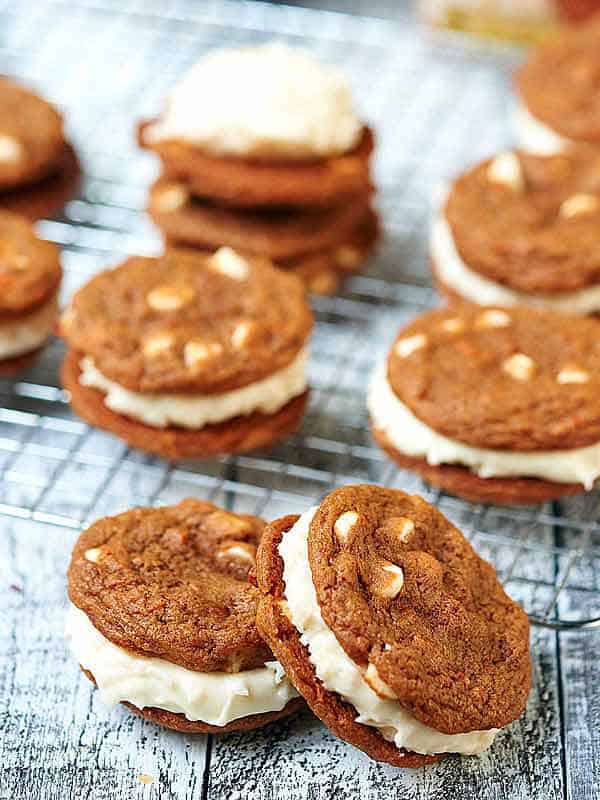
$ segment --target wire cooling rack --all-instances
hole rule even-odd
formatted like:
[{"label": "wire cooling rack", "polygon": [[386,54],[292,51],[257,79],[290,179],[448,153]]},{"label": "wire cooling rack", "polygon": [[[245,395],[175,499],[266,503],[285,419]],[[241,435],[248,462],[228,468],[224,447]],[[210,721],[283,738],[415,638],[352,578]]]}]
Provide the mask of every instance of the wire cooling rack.
[{"label": "wire cooling rack", "polygon": [[[157,168],[152,158],[136,149],[133,132],[136,121],[157,111],[169,86],[206,48],[280,38],[312,49],[319,57],[341,65],[353,84],[359,106],[376,129],[379,139],[375,170],[386,237],[366,273],[353,279],[338,297],[314,299],[317,325],[312,347],[311,381],[313,389],[309,412],[300,432],[271,451],[202,463],[171,465],[129,449],[116,439],[86,426],[72,414],[57,380],[63,345],[55,341],[18,381],[0,381],[0,516],[19,517],[73,529],[99,516],[140,505],[174,502],[188,495],[204,496],[235,510],[274,516],[302,511],[337,486],[350,482],[374,482],[419,492],[435,503],[467,533],[481,553],[494,562],[509,591],[526,605],[533,621],[550,627],[585,629],[600,625],[600,497],[597,492],[556,504],[513,510],[467,504],[425,487],[416,477],[396,469],[370,439],[365,404],[366,383],[375,364],[385,354],[400,324],[437,301],[425,267],[429,201],[439,184],[467,164],[508,144],[509,74],[517,54],[510,51],[467,53],[452,40],[430,39],[406,17],[398,23],[254,3],[152,1],[113,3],[106,0],[0,2],[0,72],[16,75],[38,87],[64,109],[70,134],[82,157],[86,175],[80,196],[69,204],[62,216],[39,224],[41,234],[63,246],[65,273],[64,299],[95,272],[133,253],[150,254],[160,250],[159,238],[143,214],[146,190]],[[538,586],[546,602],[529,604]]]}]

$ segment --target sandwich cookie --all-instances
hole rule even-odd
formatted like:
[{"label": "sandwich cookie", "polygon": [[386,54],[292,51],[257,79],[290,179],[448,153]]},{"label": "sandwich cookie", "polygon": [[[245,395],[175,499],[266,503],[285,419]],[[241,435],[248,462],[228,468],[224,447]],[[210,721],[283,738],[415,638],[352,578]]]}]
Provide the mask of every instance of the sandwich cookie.
[{"label": "sandwich cookie", "polygon": [[309,53],[276,42],[262,46],[212,51],[200,60],[171,92],[164,112],[158,119],[140,125],[139,143],[160,155],[166,177],[183,182],[193,195],[218,201],[235,207],[286,206],[330,206],[352,197],[367,195],[371,188],[369,161],[373,145],[373,135],[355,114],[349,88],[339,72],[316,62]]},{"label": "sandwich cookie", "polygon": [[498,730],[519,717],[524,710],[530,686],[528,620],[522,609],[505,594],[492,567],[480,558],[461,534],[442,514],[419,497],[374,486],[349,486],[337,490],[301,516],[289,516],[272,523],[265,531],[257,557],[257,582],[262,593],[257,612],[257,628],[273,650],[294,685],[312,709],[336,735],[366,752],[372,758],[402,767],[416,767],[435,761],[445,753],[478,754],[490,747]]},{"label": "sandwich cookie", "polygon": [[97,275],[75,295],[61,322],[61,331],[70,346],[62,370],[63,385],[70,392],[73,409],[89,423],[115,433],[133,446],[169,458],[203,457],[267,446],[295,430],[301,421],[308,395],[306,372],[308,339],[313,320],[300,279],[276,269],[264,260],[243,258],[230,249],[222,248],[213,255],[174,249],[159,258],[131,257],[120,266]]},{"label": "sandwich cookie", "polygon": [[563,151],[575,144],[588,144],[598,148],[600,144],[600,123],[597,106],[600,102],[600,85],[598,79],[600,72],[600,16],[596,16],[593,20],[585,24],[562,29],[561,33],[536,49],[525,64],[516,72],[515,83],[519,103],[515,112],[515,127],[520,146],[525,150],[540,154],[551,154]]},{"label": "sandwich cookie", "polygon": [[303,704],[256,630],[255,617],[259,591],[247,582],[264,525],[259,518],[228,513],[209,503],[188,499],[172,507],[140,508],[96,521],[76,542],[68,573],[69,609],[67,631],[71,650],[89,679],[95,683],[103,700],[111,705],[121,703],[140,716],[174,730],[185,732],[224,732],[257,728],[297,710]]},{"label": "sandwich cookie", "polygon": [[18,371],[29,363],[31,355],[43,345],[50,335],[58,317],[58,292],[62,275],[58,249],[52,243],[40,240],[36,235],[31,224],[19,215],[0,210],[0,374],[9,375]]},{"label": "sandwich cookie", "polygon": [[463,300],[484,305],[510,306],[524,304],[575,314],[600,313],[600,153],[588,148],[573,148],[567,153],[551,156],[540,156],[511,151],[500,154],[473,167],[455,180],[433,222],[430,249],[433,272],[440,290],[450,301]]},{"label": "sandwich cookie", "polygon": [[0,77],[0,207],[22,214],[32,220],[50,215],[61,208],[78,187],[80,172],[79,164],[73,147],[65,140],[62,115],[47,101],[7,77]]},{"label": "sandwich cookie", "polygon": [[413,470],[431,484],[468,500],[506,504],[537,503],[592,489],[600,474],[600,345],[598,320],[520,306],[508,309],[462,305],[423,314],[400,332],[385,363],[376,370],[369,392],[368,405],[375,439],[402,468]]}]

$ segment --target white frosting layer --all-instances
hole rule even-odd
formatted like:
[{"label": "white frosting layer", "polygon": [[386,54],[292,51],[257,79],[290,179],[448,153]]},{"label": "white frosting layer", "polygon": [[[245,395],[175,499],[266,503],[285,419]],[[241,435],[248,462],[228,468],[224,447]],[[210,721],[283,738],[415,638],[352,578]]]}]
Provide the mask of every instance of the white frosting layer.
[{"label": "white frosting layer", "polygon": [[110,705],[126,701],[140,709],[153,707],[184,715],[189,721],[201,721],[211,725],[223,726],[234,720],[251,715],[281,710],[297,693],[286,677],[278,661],[268,662],[264,667],[235,673],[216,672],[208,673],[192,671],[162,659],[134,655],[110,642],[95,628],[86,614],[71,604],[67,618],[67,634],[72,652],[82,667],[90,671],[93,675],[103,701]]},{"label": "white frosting layer", "polygon": [[562,136],[533,116],[522,102],[519,102],[514,110],[513,123],[518,143],[523,150],[540,155],[553,155],[561,152],[574,142]]},{"label": "white frosting layer", "polygon": [[481,305],[509,306],[523,304],[574,314],[587,314],[600,310],[600,285],[569,292],[535,295],[516,291],[488,279],[470,269],[462,259],[456,247],[451,229],[442,212],[437,212],[432,225],[430,249],[440,280],[449,288],[465,299]]},{"label": "white frosting layer", "polygon": [[50,335],[58,315],[58,299],[55,295],[51,300],[44,304],[34,312],[22,317],[11,320],[0,321],[0,360],[16,357],[34,351],[44,343]]},{"label": "white frosting layer", "polygon": [[556,482],[581,483],[589,490],[600,475],[600,443],[588,447],[569,450],[523,452],[495,450],[471,447],[437,433],[417,418],[400,400],[394,392],[387,378],[385,367],[380,367],[375,373],[369,390],[368,407],[374,427],[382,431],[398,451],[408,456],[423,458],[431,465],[448,464],[459,464],[468,468],[482,478],[503,477],[532,477]]},{"label": "white frosting layer", "polygon": [[309,351],[304,348],[288,366],[264,379],[235,390],[216,395],[148,394],[134,392],[109,379],[98,370],[90,357],[84,357],[80,363],[81,371],[79,381],[82,385],[95,388],[105,393],[104,404],[117,413],[137,419],[153,427],[162,428],[173,425],[196,431],[209,424],[215,424],[235,417],[248,415],[257,411],[267,414],[274,414],[293,399],[303,393],[307,389],[306,368]]},{"label": "white frosting layer", "polygon": [[212,51],[199,61],[171,92],[163,117],[149,128],[146,134],[151,141],[178,139],[187,141],[217,155],[299,158],[320,157],[342,153],[354,147],[361,136],[362,124],[354,113],[350,90],[344,79],[336,69],[319,64],[310,53],[278,43],[271,43],[262,46]]},{"label": "white frosting layer", "polygon": [[290,530],[284,534],[278,550],[284,564],[285,596],[294,626],[301,635],[301,642],[308,648],[310,660],[325,688],[338,694],[357,710],[356,722],[377,728],[384,738],[397,746],[420,754],[457,753],[468,755],[480,753],[492,744],[497,730],[450,735],[442,733],[421,723],[404,710],[397,700],[384,700],[373,691],[363,677],[363,672],[348,656],[322,618],[309,564],[307,543],[309,527],[318,507],[314,507],[303,514]]}]

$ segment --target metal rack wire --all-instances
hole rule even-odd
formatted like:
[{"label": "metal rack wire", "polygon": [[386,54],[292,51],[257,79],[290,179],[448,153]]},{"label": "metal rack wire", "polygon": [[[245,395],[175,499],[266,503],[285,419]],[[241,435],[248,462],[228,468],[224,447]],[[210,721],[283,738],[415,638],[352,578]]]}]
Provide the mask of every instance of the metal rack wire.
[{"label": "metal rack wire", "polygon": [[26,0],[17,5],[0,2],[0,70],[35,84],[65,109],[71,135],[83,158],[86,173],[81,195],[69,204],[63,216],[40,224],[40,233],[64,247],[65,298],[93,273],[130,253],[151,253],[160,249],[159,238],[143,215],[146,188],[156,168],[150,157],[137,151],[132,137],[135,121],[154,112],[177,75],[207,48],[278,37],[312,48],[321,58],[341,64],[354,85],[359,104],[379,134],[376,171],[387,238],[366,274],[353,279],[340,296],[313,300],[318,321],[312,349],[310,410],[300,432],[273,450],[203,463],[170,465],[128,449],[116,439],[87,427],[72,415],[57,379],[63,346],[55,341],[17,382],[0,380],[0,514],[74,529],[96,517],[136,505],[172,502],[190,494],[206,497],[236,510],[275,516],[302,510],[339,484],[362,481],[397,486],[426,495],[469,534],[476,547],[495,563],[509,591],[527,605],[538,586],[550,591],[551,601],[531,619],[548,627],[582,630],[600,626],[600,496],[596,493],[547,506],[512,510],[470,505],[426,488],[416,477],[396,469],[370,439],[365,404],[367,378],[403,321],[437,301],[426,272],[426,240],[430,197],[439,183],[468,163],[509,142],[507,119],[509,68],[518,53],[467,53],[451,40],[430,40],[407,19],[400,25],[324,12],[317,16],[300,8],[272,7],[260,3],[139,1],[116,5],[107,0],[50,0],[42,4]]}]

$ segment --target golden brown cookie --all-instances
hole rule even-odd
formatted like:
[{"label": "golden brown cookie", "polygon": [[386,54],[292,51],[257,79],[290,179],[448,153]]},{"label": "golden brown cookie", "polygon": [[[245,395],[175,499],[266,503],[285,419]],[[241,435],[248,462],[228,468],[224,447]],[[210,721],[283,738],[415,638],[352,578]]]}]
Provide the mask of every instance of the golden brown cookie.
[{"label": "golden brown cookie", "polygon": [[61,114],[42,98],[7,77],[0,77],[0,191],[22,186],[35,182],[50,174],[61,157],[65,144],[63,132],[63,122]]},{"label": "golden brown cookie", "polygon": [[313,323],[301,280],[274,268],[265,260],[243,257],[226,247],[211,255],[197,251],[170,250],[160,258],[131,258],[119,267],[96,276],[77,293],[61,321],[61,331],[70,345],[62,372],[63,382],[70,393],[73,407],[86,421],[120,435],[129,444],[169,458],[202,458],[269,445],[298,427],[307,401],[306,344]]},{"label": "golden brown cookie", "polygon": [[150,190],[148,212],[168,240],[212,251],[223,245],[251,254],[268,257],[275,261],[296,258],[344,244],[364,218],[369,207],[369,194],[353,197],[352,201],[328,208],[310,209],[287,207],[260,209],[231,209],[191,195],[185,184],[173,182],[163,177],[154,183]]},{"label": "golden brown cookie", "polygon": [[535,118],[566,139],[598,145],[600,141],[600,91],[598,79],[600,72],[600,50],[598,43],[600,36],[600,16],[597,16],[588,23],[563,29],[562,33],[536,49],[527,61],[516,74],[515,82],[517,91],[523,103]]},{"label": "golden brown cookie", "polygon": [[32,184],[0,193],[0,208],[20,214],[33,221],[52,216],[61,210],[69,200],[75,196],[79,189],[81,178],[81,168],[76,154],[72,146],[67,144],[52,171],[48,176]]},{"label": "golden brown cookie", "polygon": [[600,154],[589,148],[578,148],[561,155],[541,156],[515,151],[488,159],[468,170],[453,182],[443,212],[460,258],[469,269],[489,280],[518,292],[550,296],[598,285],[600,281]]},{"label": "golden brown cookie", "polygon": [[435,485],[471,499],[502,502],[537,502],[591,488],[600,473],[600,393],[600,323],[593,318],[572,317],[553,312],[521,307],[505,309],[460,305],[423,314],[399,333],[382,372],[375,375],[368,402],[376,438],[401,466],[414,469]]},{"label": "golden brown cookie", "polygon": [[192,194],[236,207],[282,206],[332,206],[348,198],[367,195],[372,188],[369,170],[370,156],[375,143],[371,129],[365,128],[359,144],[351,151],[343,155],[308,161],[279,161],[215,156],[185,142],[173,140],[149,141],[146,132],[149,123],[141,123],[138,136],[140,145],[155,152],[160,156],[165,177],[172,181],[184,183]]},{"label": "golden brown cookie", "polygon": [[[247,580],[265,523],[255,516],[231,514],[207,502],[189,499],[174,506],[158,508],[140,508],[97,521],[81,535],[74,548],[68,574],[69,595],[72,603],[103,638],[131,655],[142,657],[130,667],[144,675],[146,659],[157,659],[184,668],[192,681],[194,673],[222,673],[239,674],[260,668],[274,657],[256,631],[255,620],[258,591]],[[222,728],[154,706],[139,708],[125,701],[134,712],[173,729],[188,732],[223,732],[260,726],[296,710],[298,702],[292,699],[285,707],[234,719]],[[86,675],[94,682],[93,661],[96,655],[86,653],[90,662],[82,666]],[[160,662],[154,661],[152,670],[160,669]]]},{"label": "golden brown cookie", "polygon": [[[347,486],[326,497],[308,524],[307,552],[312,587],[324,625],[376,695],[390,701],[435,732],[451,735],[487,731],[505,726],[522,714],[531,682],[527,615],[504,593],[491,566],[480,559],[459,531],[437,510],[418,497],[374,486]],[[436,760],[439,756],[413,753],[400,749],[375,726],[357,722],[357,708],[318,680],[314,663],[316,643],[304,626],[303,640],[294,623],[294,608],[303,586],[296,586],[294,597],[284,579],[282,537],[304,535],[296,524],[299,518],[294,516],[275,521],[265,531],[257,558],[257,580],[263,595],[258,607],[257,626],[310,706],[335,734],[367,752],[373,758],[409,768]],[[328,664],[329,675],[334,673],[334,663]]]}]

